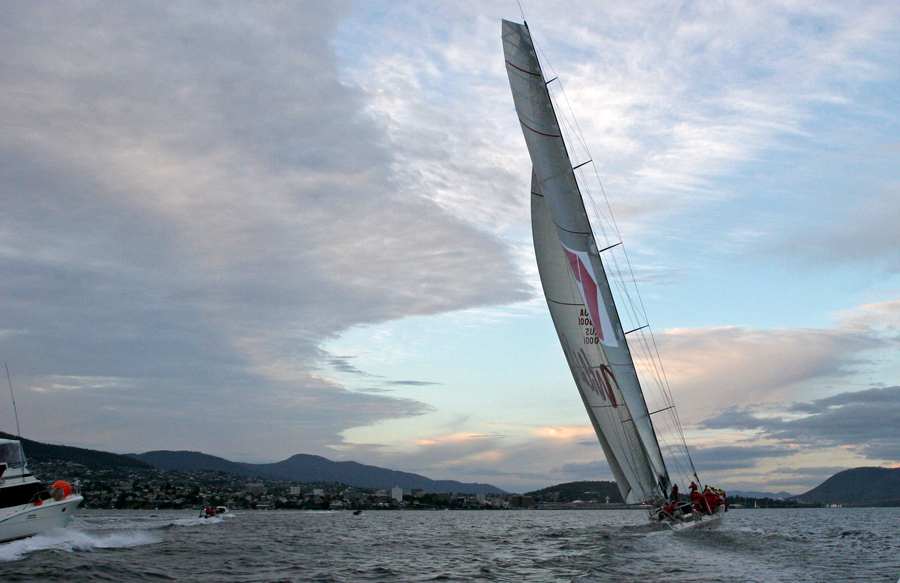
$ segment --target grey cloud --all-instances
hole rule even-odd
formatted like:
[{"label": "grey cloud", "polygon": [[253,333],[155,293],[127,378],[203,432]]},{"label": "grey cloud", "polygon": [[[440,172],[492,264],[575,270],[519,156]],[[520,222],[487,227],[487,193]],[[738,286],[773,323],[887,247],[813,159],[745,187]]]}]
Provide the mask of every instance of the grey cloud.
[{"label": "grey cloud", "polygon": [[[6,4],[0,24],[0,112],[5,120],[0,136],[3,181],[0,187],[0,301],[5,315],[0,345],[19,381],[37,390],[20,399],[72,412],[72,420],[36,420],[46,438],[115,450],[194,446],[215,453],[245,456],[261,452],[274,458],[340,443],[345,429],[430,411],[429,405],[407,399],[353,392],[319,378],[318,367],[328,358],[320,344],[355,325],[524,299],[531,294],[501,241],[437,206],[407,184],[400,190],[383,128],[368,118],[362,92],[342,83],[330,42],[349,3],[188,4],[147,2],[83,4],[20,2]],[[68,376],[106,378],[116,388],[55,389],[48,379]],[[236,437],[256,433],[262,424],[282,437],[273,448]],[[337,359],[329,364],[353,373],[350,361]]]},{"label": "grey cloud", "polygon": [[[861,361],[860,356],[876,349],[890,347],[891,342],[867,328],[840,327],[821,329],[785,329],[763,330],[734,327],[680,330],[660,336],[658,340],[669,361],[677,363],[666,372],[673,384],[688,393],[707,396],[680,403],[680,414],[694,419],[709,415],[709,397],[715,396],[716,401],[742,405],[775,399],[783,399],[799,386],[849,378],[858,373]],[[770,421],[757,419],[747,407],[736,407],[704,422],[707,428],[741,427],[750,430]]]},{"label": "grey cloud", "polygon": [[769,473],[773,475],[806,476],[822,479],[829,477],[839,472],[846,470],[848,467],[840,466],[821,466],[819,467],[802,467],[798,468],[786,467],[780,467],[776,468]]},{"label": "grey cloud", "polygon": [[[896,185],[864,184],[856,196],[860,197],[848,212],[843,212],[826,223],[821,220],[813,226],[798,231],[794,226],[780,240],[774,241],[767,251],[773,254],[786,255],[812,263],[861,263],[877,266],[887,273],[896,273],[900,268],[900,235],[895,227],[900,217],[897,203],[900,198],[900,189]],[[890,172],[897,167],[891,155],[871,156],[866,164],[874,164],[881,158],[885,168],[871,174],[880,175]],[[842,200],[842,209],[847,206],[846,200]],[[847,191],[841,191],[843,197]]]},{"label": "grey cloud", "polygon": [[[888,460],[894,462],[900,461],[900,439],[894,438],[873,438],[870,442],[863,445],[857,446],[857,451],[865,457],[869,459],[878,460]],[[893,420],[897,423],[897,418]]]},{"label": "grey cloud", "polygon": [[813,413],[825,413],[834,408],[853,406],[881,406],[892,407],[896,406],[900,397],[900,387],[891,387],[887,388],[875,388],[861,391],[840,393],[840,394],[806,403],[795,403],[788,407],[790,412]]},{"label": "grey cloud", "polygon": [[362,451],[377,458],[377,463],[382,464],[386,467],[421,473],[427,468],[440,467],[443,474],[441,478],[462,473],[469,475],[476,475],[483,469],[493,465],[473,461],[470,456],[476,456],[498,449],[503,439],[503,435],[492,433],[488,434],[467,435],[464,439],[437,440],[421,447],[417,451],[399,453],[392,451],[373,450],[366,445],[347,444],[342,450],[352,459],[353,452]]},{"label": "grey cloud", "polygon": [[757,460],[762,458],[785,457],[797,454],[796,450],[789,447],[779,445],[777,446],[719,446],[696,448],[692,450],[692,454],[697,463],[698,472],[707,472],[737,469],[753,468],[757,466]]},{"label": "grey cloud", "polygon": [[[383,378],[382,375],[375,375],[359,369],[350,362],[358,357],[354,356],[348,356],[332,355],[321,359],[321,362],[329,367],[336,372],[358,378],[374,379]],[[408,387],[441,385],[441,383],[427,381],[411,380],[388,380],[374,381],[371,382],[379,382],[384,385],[389,387],[396,386],[403,386]],[[370,393],[384,393],[391,392],[391,389],[372,387],[362,388],[357,390]]]},{"label": "grey cloud", "polygon": [[786,467],[779,467],[765,473],[765,487],[771,491],[786,488],[796,493],[806,491],[817,486],[833,475],[849,468],[840,466],[828,466],[826,467],[802,467],[798,468]]},{"label": "grey cloud", "polygon": [[752,409],[731,409],[703,422],[702,427],[713,429],[755,430],[763,437],[776,440],[783,445],[792,444],[813,448],[824,448],[847,445],[869,459],[900,460],[900,387],[886,387],[844,393],[804,403],[796,403],[788,407],[787,412],[806,414],[802,417],[762,416],[754,414]]},{"label": "grey cloud", "polygon": [[360,370],[351,364],[349,361],[356,357],[350,356],[334,356],[323,360],[326,364],[338,371],[348,374],[366,377],[372,377],[377,376]]},{"label": "grey cloud", "polygon": [[702,428],[709,429],[734,429],[751,430],[760,428],[772,422],[772,421],[759,418],[755,416],[748,410],[732,407],[713,417],[705,420],[698,425]]},{"label": "grey cloud", "polygon": [[[492,432],[442,440],[422,445],[413,451],[398,452],[365,444],[361,445],[349,444],[341,448],[346,459],[357,459],[364,454],[373,464],[422,474],[435,479],[459,479],[464,476],[467,481],[487,482],[509,491],[530,491],[565,481],[611,479],[611,474],[605,462],[598,460],[588,463],[561,464],[562,459],[583,459],[583,451],[573,452],[568,443],[527,441],[523,443],[516,443],[503,433]],[[603,457],[599,447],[595,442],[597,456]]]}]

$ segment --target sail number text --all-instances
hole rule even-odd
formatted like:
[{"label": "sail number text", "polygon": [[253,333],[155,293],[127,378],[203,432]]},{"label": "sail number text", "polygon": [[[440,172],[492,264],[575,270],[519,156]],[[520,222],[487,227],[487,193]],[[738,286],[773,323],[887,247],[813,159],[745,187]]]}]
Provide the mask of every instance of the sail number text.
[{"label": "sail number text", "polygon": [[585,345],[595,345],[601,343],[597,334],[591,318],[587,310],[582,308],[579,315],[579,325],[583,327],[583,340]]}]

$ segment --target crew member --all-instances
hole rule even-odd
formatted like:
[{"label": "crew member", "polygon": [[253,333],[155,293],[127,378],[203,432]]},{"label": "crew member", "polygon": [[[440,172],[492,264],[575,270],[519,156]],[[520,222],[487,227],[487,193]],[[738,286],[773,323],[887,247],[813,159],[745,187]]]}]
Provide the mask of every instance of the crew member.
[{"label": "crew member", "polygon": [[706,507],[704,498],[698,491],[698,486],[693,481],[690,485],[691,492],[690,496],[694,511],[704,513],[702,512],[706,512]]}]

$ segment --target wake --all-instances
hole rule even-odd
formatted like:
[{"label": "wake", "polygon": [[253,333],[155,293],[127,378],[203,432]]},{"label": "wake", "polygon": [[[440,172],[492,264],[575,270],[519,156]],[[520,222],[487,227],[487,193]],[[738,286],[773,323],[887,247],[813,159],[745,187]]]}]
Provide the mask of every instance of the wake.
[{"label": "wake", "polygon": [[203,527],[221,524],[225,518],[230,519],[236,516],[230,513],[207,518],[189,517],[167,514],[138,515],[123,513],[114,515],[82,515],[74,517],[66,528],[55,529],[24,539],[0,544],[0,563],[20,560],[32,553],[49,550],[69,552],[88,552],[98,549],[130,548],[162,542],[164,532],[173,528],[190,527]]},{"label": "wake", "polygon": [[105,535],[94,535],[69,527],[70,528],[55,529],[24,539],[0,544],[0,562],[8,562],[20,560],[31,553],[47,550],[52,550],[70,552],[87,552],[97,549],[129,548],[161,542],[161,538],[147,531],[116,532]]}]

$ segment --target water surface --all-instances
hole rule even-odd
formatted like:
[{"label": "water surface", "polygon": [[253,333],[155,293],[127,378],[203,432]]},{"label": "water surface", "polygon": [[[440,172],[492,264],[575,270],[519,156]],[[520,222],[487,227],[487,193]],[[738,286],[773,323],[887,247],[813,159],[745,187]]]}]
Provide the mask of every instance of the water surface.
[{"label": "water surface", "polygon": [[51,581],[81,582],[126,581],[292,582],[421,581],[575,582],[580,583],[645,581],[686,582],[897,582],[900,577],[900,508],[871,509],[767,509],[730,511],[725,525],[716,531],[678,534],[651,529],[642,511],[369,511],[357,517],[348,512],[246,511],[206,520],[186,511],[80,511],[66,529],[0,545],[0,581],[5,583]]}]

